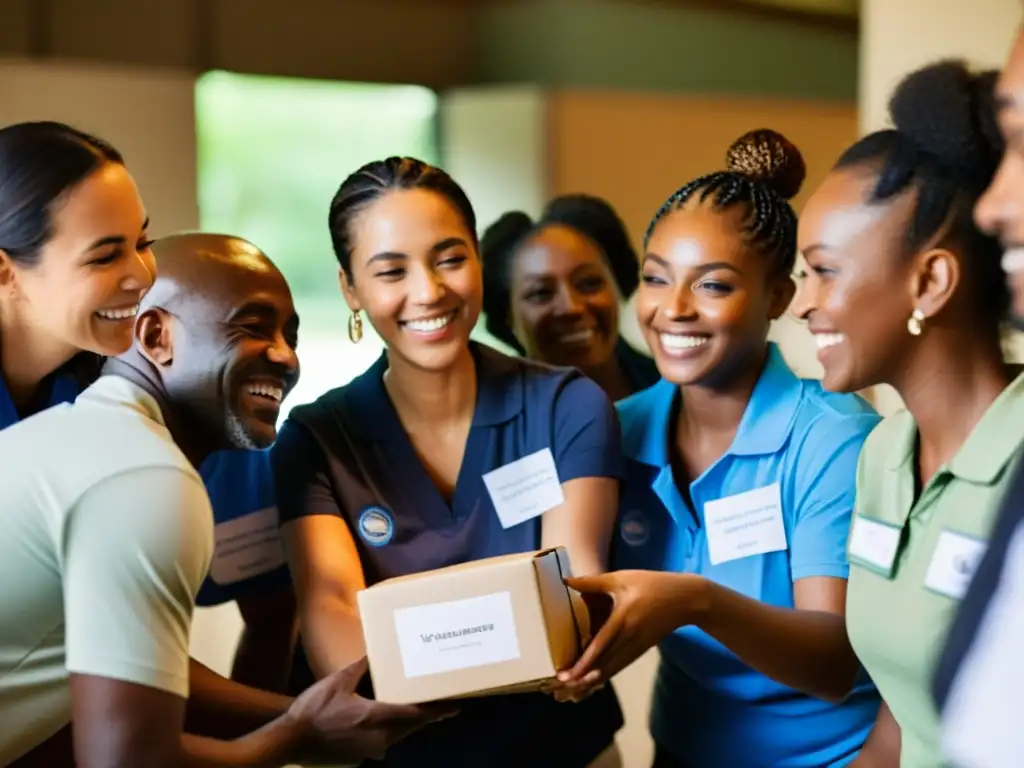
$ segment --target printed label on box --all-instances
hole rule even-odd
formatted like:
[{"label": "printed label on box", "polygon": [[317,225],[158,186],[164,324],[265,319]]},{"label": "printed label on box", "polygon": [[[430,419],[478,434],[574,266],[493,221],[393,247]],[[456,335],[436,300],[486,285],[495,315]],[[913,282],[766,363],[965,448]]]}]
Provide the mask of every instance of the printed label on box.
[{"label": "printed label on box", "polygon": [[399,609],[393,613],[405,677],[410,678],[482,666],[516,659],[520,657],[510,592],[505,591],[471,598]]}]

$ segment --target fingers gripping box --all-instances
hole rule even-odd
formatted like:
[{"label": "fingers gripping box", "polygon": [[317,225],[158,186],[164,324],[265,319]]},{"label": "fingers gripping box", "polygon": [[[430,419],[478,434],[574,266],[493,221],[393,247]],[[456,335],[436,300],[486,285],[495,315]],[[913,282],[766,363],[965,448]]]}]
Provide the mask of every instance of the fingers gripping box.
[{"label": "fingers gripping box", "polygon": [[392,703],[418,703],[464,697],[537,690],[558,671],[576,662],[589,630],[588,616],[580,595],[566,587],[562,579],[571,576],[565,549],[559,548],[486,559],[384,581],[357,594],[371,676],[377,700]]}]

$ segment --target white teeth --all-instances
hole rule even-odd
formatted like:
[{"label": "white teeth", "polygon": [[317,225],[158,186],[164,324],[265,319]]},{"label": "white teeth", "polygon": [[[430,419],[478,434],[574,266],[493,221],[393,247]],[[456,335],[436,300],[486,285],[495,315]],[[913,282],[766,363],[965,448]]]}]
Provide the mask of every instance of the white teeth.
[{"label": "white teeth", "polygon": [[818,349],[825,349],[839,344],[844,341],[844,337],[842,334],[830,333],[818,333],[813,335]]},{"label": "white teeth", "polygon": [[453,312],[443,316],[424,320],[416,320],[406,321],[405,325],[412,330],[417,332],[426,333],[437,331],[449,324],[454,316]]},{"label": "white teeth", "polygon": [[662,346],[669,351],[675,351],[687,349],[692,349],[703,345],[708,341],[708,337],[704,336],[662,333],[660,339]]},{"label": "white teeth", "polygon": [[135,306],[123,309],[111,310],[99,310],[95,313],[103,319],[112,320],[121,320],[135,317],[139,309],[139,304]]},{"label": "white teeth", "polygon": [[584,343],[590,341],[594,335],[594,331],[590,328],[585,330],[579,331],[564,335],[560,339],[561,343],[569,344],[580,343]]},{"label": "white teeth", "polygon": [[1011,274],[1024,270],[1024,247],[1014,247],[1006,250],[1002,258],[1001,265],[1004,272]]},{"label": "white teeth", "polygon": [[253,395],[258,395],[272,399],[276,402],[280,403],[283,398],[283,389],[276,386],[261,382],[247,384],[246,391]]}]

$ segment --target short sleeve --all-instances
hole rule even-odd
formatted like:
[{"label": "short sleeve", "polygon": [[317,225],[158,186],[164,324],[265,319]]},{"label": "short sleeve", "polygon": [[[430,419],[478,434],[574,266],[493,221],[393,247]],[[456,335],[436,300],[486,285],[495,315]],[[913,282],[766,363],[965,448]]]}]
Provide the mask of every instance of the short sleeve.
[{"label": "short sleeve", "polygon": [[289,419],[279,431],[277,439],[271,450],[271,463],[273,474],[275,495],[281,525],[298,518],[313,515],[329,515],[342,516],[331,485],[327,461],[322,449],[314,437],[303,425]]},{"label": "short sleeve", "polygon": [[189,637],[195,599],[212,557],[212,514],[208,497],[199,479],[177,468],[164,467],[134,470],[106,479],[89,490],[67,514],[61,544],[66,642],[66,665],[69,672],[135,683],[188,697]]},{"label": "short sleeve", "polygon": [[866,417],[852,417],[838,424],[820,421],[813,426],[811,433],[802,445],[797,461],[795,498],[797,506],[790,544],[790,560],[793,581],[810,577],[848,578],[849,566],[846,549],[855,501],[858,460],[865,440],[876,420]]},{"label": "short sleeve", "polygon": [[610,477],[622,480],[625,474],[621,442],[621,432],[615,408],[603,390],[590,379],[578,375],[569,379],[557,394],[554,409],[554,456],[561,483],[584,477]]}]

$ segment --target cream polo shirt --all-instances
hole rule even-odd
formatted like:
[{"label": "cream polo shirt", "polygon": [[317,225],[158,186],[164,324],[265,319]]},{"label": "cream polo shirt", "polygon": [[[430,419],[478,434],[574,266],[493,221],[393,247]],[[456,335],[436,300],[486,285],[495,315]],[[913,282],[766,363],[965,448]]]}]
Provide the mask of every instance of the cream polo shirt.
[{"label": "cream polo shirt", "polygon": [[70,721],[69,674],[91,675],[151,686],[186,698],[188,694],[189,632],[195,597],[209,567],[213,546],[211,505],[199,475],[172,440],[155,400],[123,377],[105,376],[82,393],[74,404],[53,407],[0,432],[0,765],[5,765],[47,739]]}]

